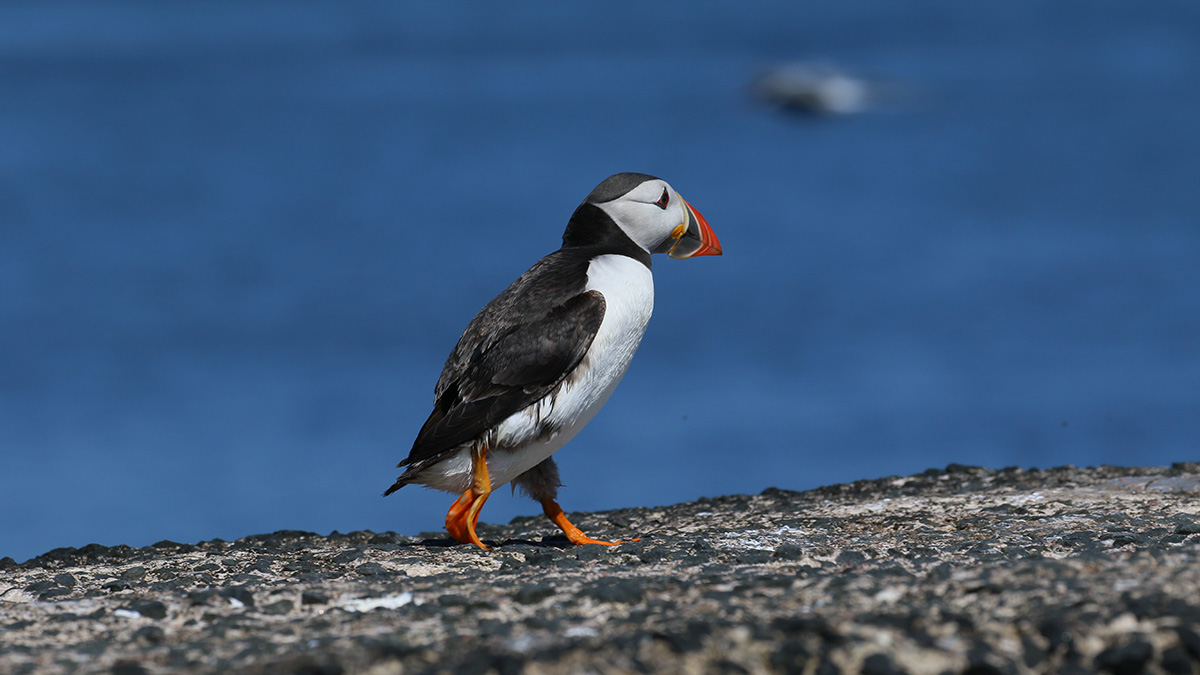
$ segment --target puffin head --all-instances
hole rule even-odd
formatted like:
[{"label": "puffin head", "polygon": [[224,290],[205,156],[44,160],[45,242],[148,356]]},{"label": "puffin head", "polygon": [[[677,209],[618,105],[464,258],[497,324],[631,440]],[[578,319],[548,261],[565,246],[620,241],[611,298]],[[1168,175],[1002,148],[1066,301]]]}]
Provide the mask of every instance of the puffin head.
[{"label": "puffin head", "polygon": [[[704,255],[720,255],[722,251],[719,241],[704,217],[687,202],[665,181],[650,175],[635,173],[618,173],[606,179],[591,192],[581,205],[564,235],[564,244],[573,244],[572,239],[587,238],[586,233],[578,232],[587,221],[598,219],[611,221],[623,234],[648,253],[667,253],[671,258],[683,259]],[[606,218],[594,213],[589,207],[597,208]],[[596,218],[580,218],[582,212]],[[594,224],[586,229],[596,229]]]}]

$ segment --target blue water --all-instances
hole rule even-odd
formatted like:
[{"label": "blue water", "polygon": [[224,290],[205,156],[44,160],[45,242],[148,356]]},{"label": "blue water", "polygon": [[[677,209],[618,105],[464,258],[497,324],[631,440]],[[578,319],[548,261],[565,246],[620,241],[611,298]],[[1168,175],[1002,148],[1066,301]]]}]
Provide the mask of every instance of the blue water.
[{"label": "blue water", "polygon": [[[8,2],[0,5],[0,551],[21,560],[58,546],[229,538],[276,530],[438,530],[452,497],[412,487],[382,499],[427,412],[443,360],[475,311],[540,256],[556,248],[568,215],[597,182],[617,170],[662,175],[709,219],[727,251],[722,258],[656,261],[656,316],[627,378],[601,415],[559,456],[568,511],[661,504],[777,486],[796,489],[947,465],[1163,464],[1200,458],[1200,5],[1193,2],[961,2],[473,4],[308,1]],[[800,118],[756,104],[748,85],[765,66],[796,60],[831,62],[907,87],[902,103],[845,118]],[[483,519],[501,523],[539,507],[503,493],[490,500]]]}]

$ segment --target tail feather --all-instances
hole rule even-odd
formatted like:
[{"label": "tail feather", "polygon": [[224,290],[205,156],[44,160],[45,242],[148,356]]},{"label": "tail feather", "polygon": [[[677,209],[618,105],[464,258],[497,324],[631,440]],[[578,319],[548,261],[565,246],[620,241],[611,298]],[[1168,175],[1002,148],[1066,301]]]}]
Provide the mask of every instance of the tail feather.
[{"label": "tail feather", "polygon": [[395,483],[385,490],[383,496],[387,496],[398,490],[411,482],[414,477],[414,470],[410,467],[407,471],[398,478]]}]

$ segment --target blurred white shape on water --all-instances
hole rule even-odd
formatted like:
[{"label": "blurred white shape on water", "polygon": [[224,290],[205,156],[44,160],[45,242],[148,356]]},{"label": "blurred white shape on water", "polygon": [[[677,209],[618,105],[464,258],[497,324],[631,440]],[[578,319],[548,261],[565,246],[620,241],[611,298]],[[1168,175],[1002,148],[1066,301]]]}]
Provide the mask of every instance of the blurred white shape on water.
[{"label": "blurred white shape on water", "polygon": [[793,62],[770,67],[758,76],[753,84],[753,92],[767,104],[798,112],[827,115],[846,115],[864,112],[874,107],[888,97],[894,86],[862,77],[835,65],[822,63]]}]

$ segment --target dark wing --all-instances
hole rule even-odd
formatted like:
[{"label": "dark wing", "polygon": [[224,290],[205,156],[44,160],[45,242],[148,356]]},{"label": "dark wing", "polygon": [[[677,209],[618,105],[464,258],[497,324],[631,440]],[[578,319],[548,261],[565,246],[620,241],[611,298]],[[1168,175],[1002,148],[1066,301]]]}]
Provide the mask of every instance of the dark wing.
[{"label": "dark wing", "polygon": [[[467,329],[447,364],[437,388],[434,409],[418,434],[410,454],[399,466],[412,465],[405,475],[412,475],[422,467],[438,460],[459,446],[478,437],[511,415],[541,399],[552,391],[579,365],[598,331],[605,312],[605,300],[598,291],[588,291],[573,296],[540,315],[519,311],[505,316],[522,316],[522,322],[498,326],[490,307],[506,299],[504,293],[481,312]],[[406,482],[403,477],[389,492]]]},{"label": "dark wing", "polygon": [[456,447],[479,436],[512,414],[536,402],[552,391],[582,360],[593,340],[603,318],[605,307],[603,296],[598,291],[587,291],[552,309],[544,316],[530,322],[508,328],[485,349],[479,347],[472,356],[463,375],[447,387],[435,404],[435,409],[419,434],[407,462],[411,464]]}]

